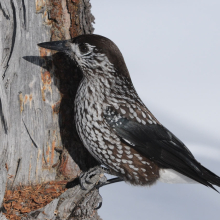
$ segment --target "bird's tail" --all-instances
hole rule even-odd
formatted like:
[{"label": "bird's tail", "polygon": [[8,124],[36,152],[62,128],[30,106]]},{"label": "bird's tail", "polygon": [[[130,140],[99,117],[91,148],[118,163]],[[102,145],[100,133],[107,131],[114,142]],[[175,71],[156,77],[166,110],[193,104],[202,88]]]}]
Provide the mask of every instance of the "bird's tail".
[{"label": "bird's tail", "polygon": [[203,173],[204,177],[205,180],[206,178],[207,182],[208,182],[219,187],[220,187],[220,177],[215,174],[206,168],[202,166]]}]

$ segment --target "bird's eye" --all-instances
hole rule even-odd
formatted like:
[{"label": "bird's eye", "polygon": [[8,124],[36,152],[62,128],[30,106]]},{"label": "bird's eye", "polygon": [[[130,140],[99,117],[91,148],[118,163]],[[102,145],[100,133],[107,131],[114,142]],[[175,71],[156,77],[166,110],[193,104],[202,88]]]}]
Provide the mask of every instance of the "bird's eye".
[{"label": "bird's eye", "polygon": [[89,52],[89,49],[87,45],[85,44],[79,44],[79,48],[81,53],[85,54],[85,53]]}]

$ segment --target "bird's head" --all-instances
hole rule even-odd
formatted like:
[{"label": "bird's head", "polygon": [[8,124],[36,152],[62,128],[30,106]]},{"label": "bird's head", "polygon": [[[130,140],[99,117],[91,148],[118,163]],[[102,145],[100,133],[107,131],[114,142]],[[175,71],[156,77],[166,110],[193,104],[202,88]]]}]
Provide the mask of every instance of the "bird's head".
[{"label": "bird's head", "polygon": [[122,55],[120,51],[116,45],[112,41],[105,37],[98,35],[89,34],[87,35],[81,35],[75,38],[69,40],[48,42],[38,44],[38,46],[48,49],[54,50],[66,53],[71,59],[76,61],[83,72],[85,77],[95,77],[98,75],[106,75],[114,77],[117,73],[126,77],[130,77],[125,63]]}]

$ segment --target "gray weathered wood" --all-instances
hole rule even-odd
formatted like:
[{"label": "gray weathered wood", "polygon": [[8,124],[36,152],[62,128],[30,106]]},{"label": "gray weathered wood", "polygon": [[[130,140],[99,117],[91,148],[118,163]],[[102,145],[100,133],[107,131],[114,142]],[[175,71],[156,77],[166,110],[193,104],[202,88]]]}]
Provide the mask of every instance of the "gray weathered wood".
[{"label": "gray weathered wood", "polygon": [[[16,190],[18,186],[26,187],[34,185],[39,186],[50,181],[60,181],[64,180],[68,182],[77,178],[81,172],[97,164],[84,148],[77,135],[73,119],[73,103],[75,94],[81,78],[81,73],[67,57],[59,53],[55,54],[48,50],[36,47],[38,43],[47,41],[68,39],[81,34],[93,32],[92,22],[94,18],[91,14],[89,0],[4,0],[0,0],[0,118],[0,206],[2,205],[5,192],[9,190]],[[42,212],[54,215],[49,210],[57,209],[57,199],[55,199],[46,206],[41,208],[41,214],[35,219],[44,219]],[[63,193],[75,192],[75,188]],[[69,199],[61,198],[68,203]],[[66,215],[64,209],[61,214]],[[72,211],[75,206],[70,206]],[[96,219],[100,218],[95,213]],[[81,197],[85,194],[81,191]],[[73,200],[75,205],[78,202]]]}]

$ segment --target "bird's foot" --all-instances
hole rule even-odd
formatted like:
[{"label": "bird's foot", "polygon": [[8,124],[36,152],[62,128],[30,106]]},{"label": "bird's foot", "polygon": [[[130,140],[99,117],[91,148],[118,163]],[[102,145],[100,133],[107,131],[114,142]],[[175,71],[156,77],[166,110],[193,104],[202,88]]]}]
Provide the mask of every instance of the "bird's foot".
[{"label": "bird's foot", "polygon": [[81,174],[79,177],[79,179],[80,185],[83,190],[87,190],[89,185],[93,184],[92,180],[90,179],[96,175],[99,175],[99,181],[96,183],[95,188],[98,189],[106,185],[107,185],[118,182],[125,181],[120,177],[118,177],[107,180],[107,179],[104,174],[104,173],[108,174],[112,174],[109,169],[104,167],[97,166],[95,167],[90,169],[89,171],[81,173]]},{"label": "bird's foot", "polygon": [[107,179],[104,175],[104,171],[105,172],[102,167],[98,166],[95,167],[90,169],[86,172],[81,173],[79,177],[79,179],[80,185],[83,190],[87,190],[88,189],[88,185],[90,185],[94,183],[91,181],[92,177],[96,176],[94,175],[99,175],[99,179],[98,183],[103,183],[107,181]]}]

